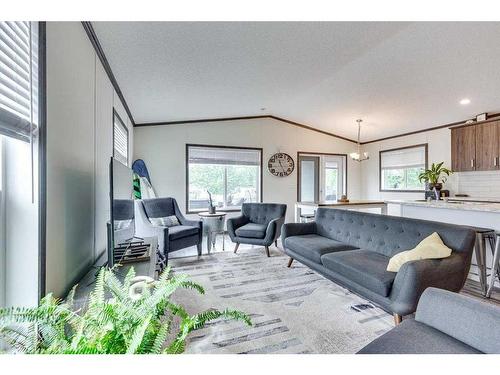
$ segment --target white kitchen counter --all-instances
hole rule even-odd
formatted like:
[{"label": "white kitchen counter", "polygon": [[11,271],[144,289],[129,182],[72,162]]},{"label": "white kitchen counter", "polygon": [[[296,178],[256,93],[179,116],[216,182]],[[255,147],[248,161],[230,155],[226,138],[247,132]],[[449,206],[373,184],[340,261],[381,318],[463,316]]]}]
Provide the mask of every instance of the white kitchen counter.
[{"label": "white kitchen counter", "polygon": [[480,201],[459,200],[455,201],[453,197],[452,199],[447,202],[443,201],[434,201],[428,202],[424,200],[389,200],[385,202],[388,204],[397,204],[403,206],[410,206],[422,208],[444,209],[449,210],[474,211],[500,213],[500,203],[494,203],[487,201]]}]

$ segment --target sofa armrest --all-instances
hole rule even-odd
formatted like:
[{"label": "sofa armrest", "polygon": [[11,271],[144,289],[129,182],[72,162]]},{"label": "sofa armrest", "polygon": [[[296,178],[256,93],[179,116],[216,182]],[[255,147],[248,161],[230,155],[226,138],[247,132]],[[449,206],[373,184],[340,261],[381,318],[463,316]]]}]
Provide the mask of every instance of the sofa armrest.
[{"label": "sofa armrest", "polygon": [[462,288],[465,281],[465,277],[470,267],[470,261],[467,265],[466,259],[461,255],[454,253],[449,257],[442,259],[427,259],[408,262],[402,265],[395,278],[390,296],[392,311],[401,315],[406,315],[415,311],[420,297],[426,288],[431,287],[435,287],[453,291],[458,291]]},{"label": "sofa armrest", "polygon": [[287,237],[294,236],[310,234],[316,234],[316,222],[310,222],[308,223],[287,223],[282,226],[281,233],[281,238],[283,246]]},{"label": "sofa armrest", "polygon": [[274,219],[269,222],[266,230],[266,234],[264,240],[265,243],[267,243],[271,244],[279,237],[283,223],[285,218],[281,217],[282,218],[278,218]]},{"label": "sofa armrest", "polygon": [[438,330],[485,353],[500,353],[500,329],[494,329],[500,326],[500,307],[472,298],[440,289],[432,288],[428,288],[423,293],[418,304],[415,320],[416,320]]},{"label": "sofa armrest", "polygon": [[229,218],[226,222],[228,234],[233,241],[236,236],[235,231],[240,227],[248,223],[249,221],[247,217],[243,215],[238,216],[233,218]]}]

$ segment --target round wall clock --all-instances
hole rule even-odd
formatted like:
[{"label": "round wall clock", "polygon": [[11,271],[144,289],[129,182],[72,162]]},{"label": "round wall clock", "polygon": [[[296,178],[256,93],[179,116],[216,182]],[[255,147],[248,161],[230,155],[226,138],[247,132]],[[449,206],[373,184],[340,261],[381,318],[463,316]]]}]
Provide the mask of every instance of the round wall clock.
[{"label": "round wall clock", "polygon": [[268,168],[270,173],[276,176],[281,177],[285,177],[289,175],[293,172],[294,168],[294,162],[293,158],[289,155],[285,153],[276,153],[269,158],[268,164]]}]

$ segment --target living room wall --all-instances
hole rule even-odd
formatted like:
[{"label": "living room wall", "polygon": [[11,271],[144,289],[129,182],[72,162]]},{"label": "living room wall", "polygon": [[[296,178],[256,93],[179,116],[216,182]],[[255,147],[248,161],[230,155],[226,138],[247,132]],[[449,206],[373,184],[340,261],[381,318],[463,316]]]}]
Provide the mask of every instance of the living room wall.
[{"label": "living room wall", "polygon": [[[267,162],[270,156],[279,151],[289,153],[296,163],[297,151],[335,153],[350,153],[356,148],[354,143],[288,124],[277,120],[264,118],[260,119],[242,120],[219,122],[140,127],[134,128],[134,159],[141,158],[147,163],[153,186],[159,196],[171,196],[177,199],[182,211],[185,211],[185,145],[188,143],[216,145],[256,147],[263,148],[263,202],[278,202],[287,204],[287,221],[293,221],[294,213],[294,204],[297,198],[297,167],[289,177],[275,177],[267,171]],[[360,164],[348,158],[347,188],[349,199],[359,199],[361,194],[360,181]]]},{"label": "living room wall", "polygon": [[131,122],[100,62],[84,29],[80,22],[47,22],[47,179],[46,290],[61,296],[76,282],[81,278],[106,247],[106,222],[109,218],[109,187],[108,164],[113,151],[112,138],[113,126],[112,115],[114,107],[129,128],[131,156],[133,134]]}]

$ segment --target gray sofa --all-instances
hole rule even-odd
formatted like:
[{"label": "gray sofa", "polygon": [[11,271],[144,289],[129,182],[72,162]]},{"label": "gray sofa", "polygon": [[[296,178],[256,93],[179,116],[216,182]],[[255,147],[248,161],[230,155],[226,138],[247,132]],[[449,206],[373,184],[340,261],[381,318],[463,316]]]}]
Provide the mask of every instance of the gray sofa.
[{"label": "gray sofa", "polygon": [[268,257],[270,256],[269,247],[274,241],[277,246],[277,240],[280,235],[282,226],[285,220],[286,208],[286,204],[258,203],[243,203],[240,216],[233,218],[227,219],[227,230],[231,239],[235,244],[235,254],[240,243],[264,246]]},{"label": "gray sofa", "polygon": [[375,340],[359,351],[360,354],[472,354],[479,353],[500,354],[500,307],[465,296],[435,288],[428,288],[421,296],[414,319],[409,319]]},{"label": "gray sofa", "polygon": [[[416,309],[419,297],[427,287],[437,287],[458,292],[464,285],[469,269],[476,234],[472,229],[460,226],[429,221],[337,209],[319,208],[316,213],[314,222],[284,224],[282,231],[282,241],[285,251],[290,256],[289,267],[294,259],[306,265],[331,280],[368,299],[394,315],[396,324],[400,322],[402,316],[413,313]],[[391,256],[402,251],[411,249],[433,232],[437,232],[445,244],[453,250],[450,257],[437,260],[421,260],[409,262],[403,265],[397,273],[385,271]]]}]

